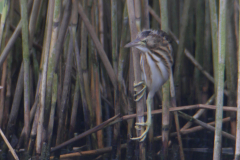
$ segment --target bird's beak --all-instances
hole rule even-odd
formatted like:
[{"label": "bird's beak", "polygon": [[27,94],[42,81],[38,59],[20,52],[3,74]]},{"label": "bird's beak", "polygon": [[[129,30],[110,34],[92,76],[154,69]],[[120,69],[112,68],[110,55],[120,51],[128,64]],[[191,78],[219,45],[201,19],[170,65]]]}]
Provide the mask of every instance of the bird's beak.
[{"label": "bird's beak", "polygon": [[124,46],[126,48],[137,46],[141,44],[140,38],[139,40],[138,38],[133,41],[129,43]]}]

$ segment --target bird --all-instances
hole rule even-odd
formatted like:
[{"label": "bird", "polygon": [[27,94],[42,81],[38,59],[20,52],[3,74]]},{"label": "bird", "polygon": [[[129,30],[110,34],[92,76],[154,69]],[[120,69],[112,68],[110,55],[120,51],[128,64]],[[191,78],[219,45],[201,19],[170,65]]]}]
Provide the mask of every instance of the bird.
[{"label": "bird", "polygon": [[151,103],[152,105],[154,95],[169,78],[172,73],[173,58],[172,51],[171,40],[168,34],[161,30],[153,30],[144,30],[138,33],[136,39],[129,43],[124,46],[127,48],[134,47],[141,51],[140,54],[140,61],[142,81],[138,83],[134,83],[134,88],[139,87],[137,86],[142,86],[142,89],[135,94],[134,93],[135,101],[139,101],[144,95],[147,88],[148,92],[146,103],[147,107],[147,118],[146,122],[142,123],[135,123],[135,128],[139,128],[141,126],[146,126],[145,130],[139,137],[131,138],[131,140],[135,140],[144,141],[151,125]]}]

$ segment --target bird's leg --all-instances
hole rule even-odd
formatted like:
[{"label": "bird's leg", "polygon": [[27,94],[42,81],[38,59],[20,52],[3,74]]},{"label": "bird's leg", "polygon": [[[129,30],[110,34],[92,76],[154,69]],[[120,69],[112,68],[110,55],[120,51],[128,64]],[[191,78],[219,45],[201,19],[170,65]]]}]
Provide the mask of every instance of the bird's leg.
[{"label": "bird's leg", "polygon": [[137,140],[144,141],[146,137],[147,133],[149,130],[151,123],[151,111],[152,97],[148,97],[146,101],[147,107],[147,121],[144,123],[135,123],[135,128],[137,128],[138,130],[139,126],[146,126],[146,127],[145,131],[141,134],[141,136],[133,138],[130,139],[133,140]]},{"label": "bird's leg", "polygon": [[[140,86],[141,84],[142,88],[142,89],[135,94],[134,95],[134,99],[135,101],[139,101],[143,96],[146,90],[146,85],[144,81],[140,81],[139,83],[135,83],[134,81],[134,89],[136,92],[136,87]],[[140,97],[137,97],[138,96]]]}]

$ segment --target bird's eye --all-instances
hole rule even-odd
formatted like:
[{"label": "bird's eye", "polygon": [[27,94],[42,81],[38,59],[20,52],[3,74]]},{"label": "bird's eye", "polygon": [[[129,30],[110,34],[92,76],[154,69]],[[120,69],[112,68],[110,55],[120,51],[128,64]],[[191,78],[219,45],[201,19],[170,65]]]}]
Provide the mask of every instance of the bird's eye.
[{"label": "bird's eye", "polygon": [[144,43],[147,43],[147,40],[145,39],[141,41]]}]

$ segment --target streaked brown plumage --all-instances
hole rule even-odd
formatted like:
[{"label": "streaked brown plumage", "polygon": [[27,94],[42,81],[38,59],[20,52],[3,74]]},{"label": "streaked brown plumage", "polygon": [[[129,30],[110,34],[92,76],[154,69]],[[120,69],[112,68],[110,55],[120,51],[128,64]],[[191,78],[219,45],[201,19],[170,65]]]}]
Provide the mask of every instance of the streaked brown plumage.
[{"label": "streaked brown plumage", "polygon": [[168,79],[171,73],[171,68],[173,63],[172,50],[168,35],[164,31],[160,30],[157,31],[153,30],[144,30],[138,34],[135,40],[125,45],[125,47],[135,47],[142,51],[140,59],[140,63],[142,72],[142,76],[143,82],[134,85],[137,86],[142,85],[143,89],[138,93],[135,96],[141,95],[135,100],[137,101],[142,98],[144,94],[146,85],[148,89],[147,104],[147,119],[146,123],[136,123],[136,127],[141,126],[146,126],[146,129],[142,135],[138,137],[131,139],[143,141],[145,138],[151,124],[151,106],[152,100],[154,95],[160,88]]}]

